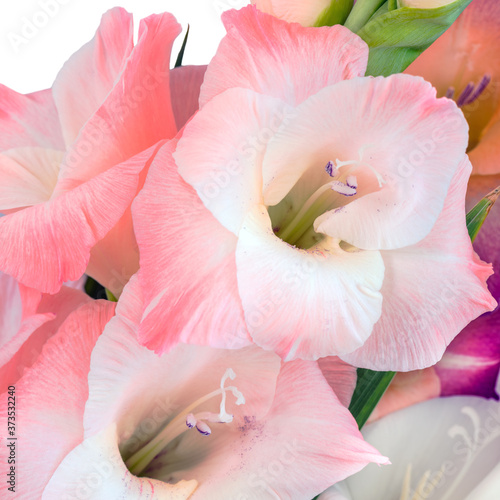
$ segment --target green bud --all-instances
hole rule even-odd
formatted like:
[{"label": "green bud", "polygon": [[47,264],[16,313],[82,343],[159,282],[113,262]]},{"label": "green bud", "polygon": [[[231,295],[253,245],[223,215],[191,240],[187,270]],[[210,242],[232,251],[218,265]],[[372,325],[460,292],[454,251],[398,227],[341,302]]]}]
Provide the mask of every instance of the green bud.
[{"label": "green bud", "polygon": [[354,0],[332,0],[329,7],[322,11],[318,17],[314,25],[317,27],[324,26],[332,26],[336,24],[344,24],[350,12],[353,7]]}]

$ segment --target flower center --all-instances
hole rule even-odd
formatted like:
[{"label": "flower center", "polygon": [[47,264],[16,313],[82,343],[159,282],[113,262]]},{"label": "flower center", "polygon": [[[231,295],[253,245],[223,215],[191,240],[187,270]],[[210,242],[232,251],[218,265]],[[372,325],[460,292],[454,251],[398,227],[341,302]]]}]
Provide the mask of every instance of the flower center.
[{"label": "flower center", "polygon": [[[226,408],[226,392],[231,392],[236,399],[236,405],[240,405],[245,403],[245,399],[242,393],[234,386],[225,387],[226,379],[234,380],[236,376],[233,370],[228,368],[221,379],[220,388],[203,396],[195,401],[183,410],[168,423],[160,433],[139,450],[130,457],[125,463],[129,471],[134,475],[138,476],[148,467],[155,457],[163,451],[172,441],[185,432],[191,429],[196,428],[199,433],[205,436],[210,435],[212,431],[208,423],[231,423],[234,415],[227,413]],[[218,414],[206,411],[195,413],[192,412],[201,405],[211,399],[220,395],[221,397],[220,410]]]},{"label": "flower center", "polygon": [[[323,239],[324,235],[317,234],[314,230],[314,221],[321,215],[327,211],[344,206],[348,199],[358,195],[358,178],[353,173],[360,168],[368,171],[375,176],[379,189],[386,182],[383,178],[371,164],[363,159],[364,151],[372,145],[365,145],[358,151],[359,159],[344,161],[338,159],[328,162],[324,168],[330,180],[317,187],[307,198],[296,193],[301,191],[300,186],[294,186],[288,195],[275,207],[269,207],[269,213],[272,221],[275,234],[285,242],[303,249],[309,249]],[[301,183],[305,179],[301,178],[297,184]],[[304,175],[308,176],[309,172]]]}]

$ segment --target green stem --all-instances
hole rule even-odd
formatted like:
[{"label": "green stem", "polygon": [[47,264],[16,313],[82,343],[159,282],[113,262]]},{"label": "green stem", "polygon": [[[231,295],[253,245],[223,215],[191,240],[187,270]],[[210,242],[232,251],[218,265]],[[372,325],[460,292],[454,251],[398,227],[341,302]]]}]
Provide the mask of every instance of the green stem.
[{"label": "green stem", "polygon": [[362,28],[386,0],[358,0],[351,11],[344,25],[348,28],[353,32],[356,33]]}]

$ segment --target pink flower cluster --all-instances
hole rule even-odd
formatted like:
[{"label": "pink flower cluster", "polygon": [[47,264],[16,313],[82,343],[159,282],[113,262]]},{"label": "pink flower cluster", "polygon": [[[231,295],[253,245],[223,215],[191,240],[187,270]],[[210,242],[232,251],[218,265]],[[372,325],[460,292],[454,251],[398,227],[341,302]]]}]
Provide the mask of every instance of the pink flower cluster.
[{"label": "pink flower cluster", "polygon": [[[420,77],[399,74],[384,78],[365,77],[369,47],[344,26],[310,28],[278,19],[251,6],[223,14],[227,33],[209,66],[170,68],[170,50],[181,29],[171,14],[153,15],[141,21],[135,45],[131,15],[118,7],[105,14],[94,38],[67,61],[51,89],[27,95],[0,87],[0,367],[2,391],[19,401],[15,419],[5,406],[0,407],[0,425],[20,440],[18,462],[9,464],[10,447],[0,448],[0,476],[17,473],[16,498],[231,499],[309,499],[372,463],[385,464],[389,461],[364,440],[348,408],[356,382],[356,367],[397,371],[421,370],[437,363],[458,333],[475,318],[497,306],[485,284],[493,269],[474,253],[464,220],[465,195],[472,168],[467,155],[469,129],[461,109]],[[118,303],[90,299],[76,282],[86,273],[118,297]]]}]

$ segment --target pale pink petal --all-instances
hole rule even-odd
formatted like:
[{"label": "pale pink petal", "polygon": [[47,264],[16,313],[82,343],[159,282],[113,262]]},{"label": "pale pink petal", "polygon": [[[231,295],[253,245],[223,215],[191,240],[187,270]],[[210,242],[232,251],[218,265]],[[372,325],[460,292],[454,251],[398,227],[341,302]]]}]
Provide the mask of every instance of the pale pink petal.
[{"label": "pale pink petal", "polygon": [[315,28],[305,28],[297,24],[291,24],[259,11],[252,5],[238,11],[232,10],[223,14],[223,19],[228,33],[219,46],[217,53],[209,65],[201,91],[200,102],[201,107],[215,96],[232,87],[241,87],[282,99],[289,104],[296,105],[322,88],[340,81],[364,75],[366,68],[368,53],[368,47],[361,39],[342,26]]},{"label": "pale pink petal", "polygon": [[60,150],[65,150],[58,115],[50,89],[41,91],[26,95],[20,94],[0,84],[0,150],[22,147],[39,147]]},{"label": "pale pink petal", "polygon": [[7,210],[35,205],[49,200],[57,182],[60,163],[63,157],[63,152],[48,149],[32,147],[28,148],[18,148],[5,151],[0,155],[0,174],[2,181],[0,188],[0,210]]},{"label": "pale pink petal", "polygon": [[[219,224],[202,204],[194,190],[179,177],[172,156],[175,141],[171,141],[160,150],[151,167],[145,186],[135,201],[133,207],[134,226],[140,250],[141,271],[139,277],[144,294],[145,310],[140,332],[141,343],[158,352],[164,352],[180,341],[217,347],[239,348],[248,345],[249,341],[237,288],[235,259],[236,237]],[[169,330],[165,330],[164,325],[169,325]]]},{"label": "pale pink petal", "polygon": [[110,10],[102,16],[101,23],[93,39],[72,55],[60,71],[53,85],[53,95],[59,114],[64,137],[67,146],[71,145],[86,122],[97,110],[106,98],[113,87],[133,47],[133,26],[132,15],[121,8],[115,8]]},{"label": "pale pink petal", "polygon": [[397,373],[387,390],[375,408],[369,419],[369,423],[379,419],[390,413],[427,400],[439,397],[441,392],[441,383],[433,366],[425,369],[414,371]]},{"label": "pale pink petal", "polygon": [[[290,125],[284,126],[269,144],[263,167],[265,204],[276,204],[286,195],[305,172],[319,170],[323,172],[327,163],[336,160],[362,163],[340,167],[340,172],[349,171],[358,178],[358,196],[347,203],[339,200],[345,207],[327,212],[316,219],[315,230],[364,249],[378,249],[397,248],[418,242],[429,233],[442,209],[449,185],[464,155],[467,144],[467,124],[458,108],[448,99],[435,99],[435,90],[421,79],[404,75],[395,75],[387,78],[364,78],[343,82],[323,90],[300,105]],[[380,185],[376,176],[381,176]]]},{"label": "pale pink petal", "polygon": [[442,356],[447,346],[467,324],[481,314],[491,310],[496,306],[496,302],[488,292],[485,281],[491,275],[491,267],[481,262],[473,251],[464,221],[464,202],[467,183],[471,170],[470,162],[465,158],[452,182],[443,211],[429,236],[419,244],[399,250],[382,252],[386,269],[382,294],[384,298],[382,315],[365,345],[353,353],[343,356],[344,360],[357,366],[378,370],[406,371],[420,369],[435,364]]},{"label": "pale pink petal", "polygon": [[299,23],[304,26],[313,26],[322,12],[331,6],[333,0],[311,0],[307,1],[299,0],[253,0],[250,2],[258,8],[258,9],[288,22],[294,22]]},{"label": "pale pink petal", "polygon": [[[18,479],[22,478],[22,486],[19,482],[16,499],[27,500],[40,497],[45,486],[61,461],[70,450],[80,443],[83,437],[83,428],[82,424],[84,405],[88,395],[87,377],[90,363],[90,354],[97,338],[114,312],[114,303],[99,301],[83,306],[68,317],[57,333],[49,340],[35,363],[16,384],[16,398],[18,410],[16,414],[16,434],[18,440],[16,472]],[[8,467],[6,453],[10,450],[3,445],[0,449],[0,471],[4,478]],[[0,409],[0,422],[3,429],[7,429],[7,404],[1,404]],[[7,401],[7,393],[2,395],[3,401]]]},{"label": "pale pink petal", "polygon": [[171,70],[170,77],[170,90],[172,102],[172,106],[177,128],[180,130],[194,114],[198,110],[199,102],[200,89],[207,67],[205,64],[200,66],[182,66]]},{"label": "pale pink petal", "polygon": [[323,375],[330,386],[334,391],[340,402],[347,408],[350,404],[357,380],[357,371],[355,367],[343,361],[339,357],[329,356],[318,360],[318,365]]},{"label": "pale pink petal", "polygon": [[237,235],[246,214],[254,205],[263,203],[262,194],[262,178],[261,163],[267,145],[281,124],[293,112],[292,108],[280,100],[243,89],[230,89],[207,104],[187,126],[173,156],[183,179],[195,188],[201,200],[222,225]]},{"label": "pale pink petal", "polygon": [[88,263],[90,250],[119,220],[131,202],[137,191],[140,173],[148,162],[155,151],[154,147],[121,164],[117,165],[71,191],[49,201],[0,218],[0,245],[2,249],[0,256],[0,268],[23,283],[47,293],[56,293],[64,281],[77,279],[84,273]]},{"label": "pale pink petal", "polygon": [[75,142],[69,150],[63,162],[56,190],[58,194],[69,190],[139,153],[162,140],[174,137],[177,131],[171,104],[169,85],[169,73],[170,53],[173,42],[181,29],[171,14],[166,13],[161,15],[153,15],[141,21],[138,41],[126,63],[125,67],[115,85],[102,105],[84,126]]},{"label": "pale pink petal", "polygon": [[[229,439],[212,435],[218,442],[211,447],[209,455],[200,464],[172,474],[175,479],[187,478],[191,474],[200,482],[192,500],[232,500],[241,495],[250,500],[312,498],[330,485],[360,470],[370,462],[381,464],[387,463],[387,459],[364,441],[351,414],[339,402],[324,379],[316,363],[298,361],[284,364],[279,376],[276,394],[271,410],[264,419],[243,419],[238,433],[235,429]],[[196,445],[192,442],[192,452],[195,453]]]},{"label": "pale pink petal", "polygon": [[128,471],[121,457],[118,447],[116,425],[111,425],[100,433],[86,440],[70,452],[64,459],[51,478],[42,495],[42,500],[50,500],[77,497],[101,499],[140,500],[187,500],[196,488],[197,484],[196,480],[188,481],[181,481],[175,485],[153,479],[136,477]]},{"label": "pale pink petal", "polygon": [[306,251],[290,246],[274,235],[266,208],[258,205],[247,217],[240,232],[236,254],[239,290],[245,313],[246,322],[253,340],[264,349],[271,349],[287,361],[295,358],[314,359],[325,356],[351,352],[363,344],[371,333],[374,323],[379,319],[382,306],[382,296],[379,292],[384,278],[384,267],[380,253],[371,251],[347,252],[328,240]]}]

